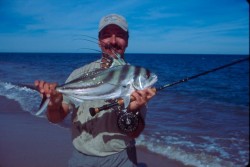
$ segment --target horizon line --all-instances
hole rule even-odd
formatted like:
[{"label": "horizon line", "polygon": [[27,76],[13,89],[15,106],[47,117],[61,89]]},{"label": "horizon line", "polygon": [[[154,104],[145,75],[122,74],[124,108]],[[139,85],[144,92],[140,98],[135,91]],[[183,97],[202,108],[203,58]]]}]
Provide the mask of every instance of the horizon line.
[{"label": "horizon line", "polygon": [[[235,54],[221,53],[137,53],[139,52],[134,53],[130,52],[132,53],[125,53],[125,55],[128,54],[139,54],[137,55],[142,54],[147,55],[151,54],[160,55],[242,55],[246,56],[247,55],[249,56],[249,52],[248,54],[242,54],[242,53],[237,54],[233,53]],[[11,54],[99,54],[101,53],[85,52],[81,53],[77,52],[1,52],[0,50],[0,54],[10,53]]]}]

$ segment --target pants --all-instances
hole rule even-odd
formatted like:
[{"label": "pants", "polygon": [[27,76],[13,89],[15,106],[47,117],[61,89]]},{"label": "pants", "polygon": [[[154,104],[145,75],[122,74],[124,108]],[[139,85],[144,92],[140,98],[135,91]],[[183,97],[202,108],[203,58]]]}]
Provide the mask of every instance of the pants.
[{"label": "pants", "polygon": [[69,167],[136,167],[137,165],[136,149],[135,146],[132,146],[118,153],[111,155],[102,157],[96,156],[92,156],[84,154],[74,149],[73,152],[72,156],[69,161]]}]

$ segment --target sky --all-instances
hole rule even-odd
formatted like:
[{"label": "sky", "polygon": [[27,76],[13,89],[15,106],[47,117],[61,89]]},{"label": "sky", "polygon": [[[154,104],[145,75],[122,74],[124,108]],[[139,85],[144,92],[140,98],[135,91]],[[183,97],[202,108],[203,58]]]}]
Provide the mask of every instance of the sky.
[{"label": "sky", "polygon": [[[122,1],[106,0],[0,0],[0,52],[54,52],[65,53],[63,52],[77,53],[96,52],[85,48],[99,50],[98,46],[94,39],[86,36],[97,38],[99,20],[104,16],[111,13],[116,13],[124,16],[128,22],[130,35],[127,53],[152,53],[175,54],[249,54],[249,5],[247,0],[145,0],[141,1],[137,0],[120,0]],[[88,41],[90,38],[92,42]]]}]

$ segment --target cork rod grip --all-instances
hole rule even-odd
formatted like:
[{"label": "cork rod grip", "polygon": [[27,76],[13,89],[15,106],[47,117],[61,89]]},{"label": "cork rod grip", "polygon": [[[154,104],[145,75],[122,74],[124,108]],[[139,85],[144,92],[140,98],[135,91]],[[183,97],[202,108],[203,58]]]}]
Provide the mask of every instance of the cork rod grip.
[{"label": "cork rod grip", "polygon": [[[94,108],[89,108],[90,115],[93,116],[100,112],[100,111],[109,109],[115,106],[120,106],[124,104],[124,100],[120,98],[120,100],[119,98],[116,102],[109,104],[104,105],[100,107]],[[131,102],[135,100],[135,97],[134,96],[130,96],[130,100]],[[152,91],[156,92],[156,88],[151,88]]]}]

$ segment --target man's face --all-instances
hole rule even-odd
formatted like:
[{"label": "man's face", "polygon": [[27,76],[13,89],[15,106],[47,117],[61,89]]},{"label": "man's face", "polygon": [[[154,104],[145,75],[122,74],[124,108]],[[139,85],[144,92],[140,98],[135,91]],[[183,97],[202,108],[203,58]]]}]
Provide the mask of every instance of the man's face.
[{"label": "man's face", "polygon": [[128,33],[126,32],[118,26],[111,24],[113,25],[109,25],[102,30],[99,35],[99,45],[103,52],[115,58],[116,58],[114,52],[120,54],[123,58],[123,55],[128,44]]}]

